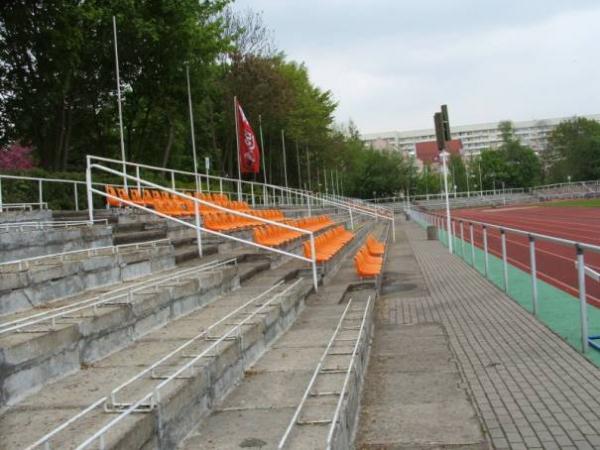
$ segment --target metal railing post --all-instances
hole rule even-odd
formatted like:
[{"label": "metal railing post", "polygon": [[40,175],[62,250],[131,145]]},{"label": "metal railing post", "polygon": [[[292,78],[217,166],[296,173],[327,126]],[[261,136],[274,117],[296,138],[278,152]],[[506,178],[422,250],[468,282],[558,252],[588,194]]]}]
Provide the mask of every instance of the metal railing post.
[{"label": "metal railing post", "polygon": [[203,256],[202,243],[200,224],[200,221],[199,206],[198,202],[194,201],[195,209],[195,217],[196,233],[198,252],[199,256],[201,257]]},{"label": "metal railing post", "polygon": [[462,219],[460,222],[461,243],[461,249],[462,257],[466,262],[465,250],[464,231],[464,225]]},{"label": "metal railing post", "polygon": [[39,208],[42,209],[43,197],[43,184],[42,179],[39,179],[38,181],[38,185],[39,203]]},{"label": "metal railing post", "polygon": [[254,188],[254,183],[251,183],[251,199],[252,207],[255,208]]},{"label": "metal railing post", "polygon": [[469,222],[470,234],[471,256],[471,262],[473,267],[475,267],[475,252],[474,237],[474,233],[473,224]]},{"label": "metal railing post", "polygon": [[78,211],[79,211],[78,193],[78,189],[77,184],[76,182],[73,183],[74,193],[74,198],[75,210]]},{"label": "metal railing post", "polygon": [[143,197],[141,189],[140,176],[140,167],[138,166],[136,166],[136,171],[137,185],[137,189],[140,195],[141,196]]},{"label": "metal railing post", "polygon": [[484,272],[486,277],[488,277],[489,271],[489,262],[488,249],[487,232],[487,228],[484,224],[483,227],[483,232],[484,254]]},{"label": "metal railing post", "polygon": [[219,185],[220,193],[222,196],[223,192],[223,180],[221,177],[219,180]]},{"label": "metal railing post", "polygon": [[531,270],[532,290],[532,306],[533,314],[537,316],[538,312],[538,301],[537,278],[536,260],[535,249],[535,238],[530,235],[529,237],[530,263]]},{"label": "metal railing post", "polygon": [[172,170],[171,172],[171,185],[173,190],[176,190],[175,173]]},{"label": "metal railing post", "polygon": [[578,280],[579,298],[580,304],[581,338],[582,352],[586,353],[588,345],[588,331],[587,308],[587,303],[585,283],[585,271],[584,252],[582,247],[578,244],[576,245],[577,257]]},{"label": "metal railing post", "polygon": [[2,179],[0,176],[0,212],[3,212],[3,206],[2,189]]},{"label": "metal railing post", "polygon": [[94,218],[93,211],[92,181],[90,160],[89,156],[87,156],[86,179],[87,202],[88,208],[88,214],[90,222],[93,223]]},{"label": "metal railing post", "polygon": [[353,219],[352,210],[350,207],[349,211],[350,221],[351,229],[354,230],[354,224]]},{"label": "metal railing post", "polygon": [[508,293],[508,266],[507,261],[506,238],[505,229],[500,229],[501,236],[502,254],[503,267],[504,287],[504,291]]},{"label": "metal railing post", "polygon": [[316,292],[318,291],[318,287],[317,266],[316,255],[315,244],[314,233],[311,232],[310,237],[310,243],[312,259],[312,264],[313,280],[315,291]]}]

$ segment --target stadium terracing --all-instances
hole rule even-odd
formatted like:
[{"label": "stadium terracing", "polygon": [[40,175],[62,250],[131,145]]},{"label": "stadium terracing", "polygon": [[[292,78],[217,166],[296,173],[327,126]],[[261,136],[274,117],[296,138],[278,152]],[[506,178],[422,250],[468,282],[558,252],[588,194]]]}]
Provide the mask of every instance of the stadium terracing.
[{"label": "stadium terracing", "polygon": [[[441,196],[366,200],[89,156],[85,181],[20,178],[38,186],[36,198],[11,198],[10,182],[20,177],[0,176],[0,449],[52,449],[405,448],[600,448],[597,336],[600,332],[598,210],[551,200],[591,201],[600,191],[596,182],[562,184],[522,190],[457,193],[451,198],[452,216],[448,223]],[[57,189],[72,197],[67,209],[52,208]]]}]

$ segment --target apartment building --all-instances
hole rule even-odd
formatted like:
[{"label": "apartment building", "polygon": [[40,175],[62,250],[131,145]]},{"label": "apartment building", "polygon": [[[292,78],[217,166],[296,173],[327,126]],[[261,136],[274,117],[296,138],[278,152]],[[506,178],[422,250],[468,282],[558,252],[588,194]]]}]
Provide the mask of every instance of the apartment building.
[{"label": "apartment building", "polygon": [[[369,144],[375,149],[397,151],[409,155],[415,155],[415,147],[418,142],[431,141],[435,140],[435,133],[433,128],[427,129],[404,131],[395,131],[365,134],[361,136],[363,141]],[[469,156],[478,155],[482,149],[498,147],[501,143],[501,136],[498,128],[499,122],[451,126],[452,138],[461,140],[463,147],[462,153]],[[550,133],[558,124],[573,117],[556,118],[516,122],[512,122],[514,133],[519,139],[522,144],[530,146],[537,152],[544,151]],[[600,122],[600,114],[581,116]]]}]

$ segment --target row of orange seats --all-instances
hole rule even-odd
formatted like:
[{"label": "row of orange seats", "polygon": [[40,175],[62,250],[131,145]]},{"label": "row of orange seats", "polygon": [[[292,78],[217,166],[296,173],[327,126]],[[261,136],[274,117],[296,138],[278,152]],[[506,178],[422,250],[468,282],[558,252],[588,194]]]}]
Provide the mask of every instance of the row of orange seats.
[{"label": "row of orange seats", "polygon": [[[233,214],[220,212],[211,212],[209,213],[203,214],[203,222],[205,227],[211,230],[218,231],[235,231],[259,225],[263,223],[262,221],[239,216]],[[282,220],[284,217],[282,212],[278,210],[260,210],[258,211],[245,211],[246,214],[260,218],[276,221]]]},{"label": "row of orange seats", "polygon": [[160,192],[156,190],[145,190],[141,191],[136,189],[115,188],[107,184],[104,191],[112,197],[107,197],[107,205],[115,207],[120,207],[125,204],[113,197],[116,197],[124,201],[155,209],[161,212],[171,215],[190,215],[194,210],[187,211],[188,204],[180,197],[174,196],[166,192]]},{"label": "row of orange seats", "polygon": [[254,241],[259,244],[269,246],[277,246],[285,244],[303,235],[299,232],[275,226],[266,226],[264,227],[259,227],[254,230]]},{"label": "row of orange seats", "polygon": [[[303,234],[298,232],[275,226],[267,226],[255,229],[254,234],[254,241],[260,244],[270,246],[276,246],[283,245],[301,236]],[[306,218],[287,220],[286,223],[292,226],[315,232],[334,223],[327,215]]]},{"label": "row of orange seats", "polygon": [[[117,207],[123,206],[123,203],[113,197],[116,197],[123,200],[146,207],[150,207],[162,213],[174,216],[186,216],[194,214],[194,203],[190,200],[167,192],[148,189],[141,191],[138,189],[132,189],[116,188],[110,185],[105,185],[105,191],[112,197],[107,197],[107,202],[108,206]],[[245,212],[251,210],[246,202],[238,201],[230,201],[226,194],[189,192],[187,194],[204,201],[212,203],[229,209],[243,211]],[[208,205],[199,205],[200,212],[207,213],[218,212],[219,210]]]},{"label": "row of orange seats", "polygon": [[373,236],[369,235],[364,245],[359,250],[355,256],[354,259],[356,270],[358,274],[361,278],[377,277],[381,272],[383,264],[383,256],[385,249],[384,245],[373,238]]},{"label": "row of orange seats", "polygon": [[[334,257],[349,241],[353,239],[354,234],[346,230],[344,226],[340,225],[320,235],[315,238],[315,245],[316,259],[318,263],[323,263],[328,261]],[[309,240],[304,243],[304,255],[308,258],[312,258],[312,254]]]},{"label": "row of orange seats", "polygon": [[333,224],[334,223],[327,214],[322,216],[316,216],[298,219],[293,222],[294,226],[310,231],[316,232]]},{"label": "row of orange seats", "polygon": [[[216,205],[230,209],[242,211],[246,211],[250,209],[249,205],[245,202],[241,201],[230,201],[226,194],[206,193],[195,192],[192,195],[197,198],[204,201],[212,203]],[[220,211],[208,205],[202,205],[200,210],[209,211]]]}]

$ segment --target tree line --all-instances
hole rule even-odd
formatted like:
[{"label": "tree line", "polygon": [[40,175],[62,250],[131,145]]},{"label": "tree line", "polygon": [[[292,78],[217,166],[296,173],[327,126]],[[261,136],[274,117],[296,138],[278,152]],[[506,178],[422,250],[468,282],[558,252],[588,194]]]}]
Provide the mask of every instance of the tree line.
[{"label": "tree line", "polygon": [[[285,135],[288,178],[290,186],[325,190],[326,183],[331,186],[331,173],[340,179],[345,194],[358,196],[387,195],[400,191],[409,175],[409,164],[397,155],[373,151],[362,144],[354,124],[336,125],[333,119],[337,104],[331,92],[314,85],[304,63],[290,60],[273,42],[272,34],[259,13],[250,10],[237,12],[227,0],[91,0],[83,2],[60,0],[7,1],[0,12],[0,145],[5,153],[16,146],[32,148],[40,172],[80,173],[84,167],[86,153],[120,159],[120,151],[112,17],[116,16],[126,157],[130,161],[178,169],[190,169],[192,162],[186,71],[189,67],[193,103],[195,136],[199,157],[211,157],[213,174],[237,177],[237,167],[233,97],[237,96],[258,136],[260,122],[263,131],[266,175],[268,182],[284,184],[282,129]],[[263,172],[255,178],[263,181]]]},{"label": "tree line", "polygon": [[[600,123],[586,118],[577,117],[562,122],[551,131],[546,146],[541,152],[537,153],[530,147],[521,143],[515,135],[511,121],[500,122],[499,127],[502,143],[496,148],[485,149],[471,158],[463,158],[453,155],[449,162],[449,191],[456,190],[460,192],[509,188],[530,188],[536,185],[600,179]],[[427,167],[418,173],[414,164],[411,170],[412,175],[405,182],[405,192],[409,190],[412,196],[440,192],[443,186],[439,172]]]}]

